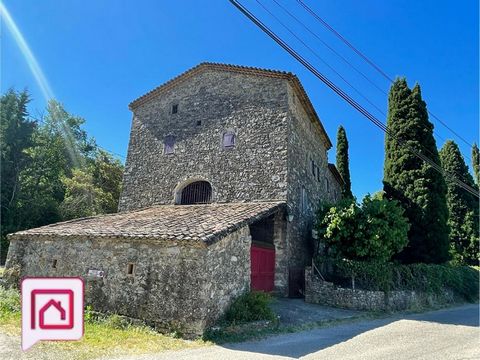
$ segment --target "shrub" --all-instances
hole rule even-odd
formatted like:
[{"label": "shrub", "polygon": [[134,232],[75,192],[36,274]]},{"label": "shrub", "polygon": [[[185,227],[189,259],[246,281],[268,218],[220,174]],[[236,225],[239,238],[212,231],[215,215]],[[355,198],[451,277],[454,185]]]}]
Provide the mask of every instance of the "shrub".
[{"label": "shrub", "polygon": [[331,250],[335,256],[358,260],[388,261],[393,255],[401,251],[406,245],[408,241],[407,235],[409,227],[407,220],[403,214],[405,210],[396,202],[367,195],[363,200],[361,206],[353,200],[345,200],[330,208],[326,212],[326,206],[321,206],[317,216],[317,231],[323,239],[327,248]]},{"label": "shrub", "polygon": [[271,301],[271,297],[269,294],[261,292],[247,292],[239,297],[234,301],[226,312],[224,317],[226,322],[230,324],[236,324],[262,320],[269,320],[273,321],[275,319],[275,315],[268,305]]},{"label": "shrub", "polygon": [[20,294],[19,294],[18,290],[12,289],[6,289],[0,286],[0,316],[9,315],[13,313],[20,312],[21,310]]}]

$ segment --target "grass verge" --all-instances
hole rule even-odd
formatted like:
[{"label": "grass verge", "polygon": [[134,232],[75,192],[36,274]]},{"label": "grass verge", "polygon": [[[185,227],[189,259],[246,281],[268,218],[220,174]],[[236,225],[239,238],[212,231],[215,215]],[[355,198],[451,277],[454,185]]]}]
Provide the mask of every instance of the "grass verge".
[{"label": "grass verge", "polygon": [[[35,345],[24,355],[28,358],[36,359],[49,358],[59,358],[85,360],[106,356],[136,355],[141,354],[200,347],[210,345],[204,340],[189,341],[161,334],[146,326],[137,326],[119,322],[117,316],[113,315],[102,320],[96,320],[86,319],[84,337],[79,341],[43,342]],[[0,287],[0,332],[12,338],[12,344],[18,344],[18,353],[20,358],[20,341],[21,327],[20,304],[18,292],[14,290],[6,290]]]}]

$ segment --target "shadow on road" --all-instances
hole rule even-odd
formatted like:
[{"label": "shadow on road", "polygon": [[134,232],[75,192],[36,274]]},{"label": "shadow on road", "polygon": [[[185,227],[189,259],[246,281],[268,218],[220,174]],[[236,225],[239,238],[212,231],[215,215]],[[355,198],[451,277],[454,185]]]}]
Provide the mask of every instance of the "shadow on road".
[{"label": "shadow on road", "polygon": [[288,357],[298,358],[327,348],[349,340],[363,333],[386,326],[392,323],[402,320],[409,320],[461,326],[475,327],[479,327],[479,309],[478,304],[472,304],[453,309],[440,310],[421,314],[403,315],[398,315],[385,319],[379,319],[339,325],[327,328],[321,328],[297,333],[274,336],[258,341],[251,341],[242,343],[228,344],[221,345],[226,349]]}]

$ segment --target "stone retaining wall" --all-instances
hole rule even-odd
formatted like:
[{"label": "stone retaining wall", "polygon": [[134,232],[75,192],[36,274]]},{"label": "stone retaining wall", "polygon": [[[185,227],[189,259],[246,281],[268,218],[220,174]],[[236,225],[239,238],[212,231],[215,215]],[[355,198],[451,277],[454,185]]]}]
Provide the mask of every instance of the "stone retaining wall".
[{"label": "stone retaining wall", "polygon": [[430,306],[436,303],[451,303],[455,301],[452,291],[445,290],[444,294],[440,295],[421,293],[414,291],[392,291],[387,293],[382,291],[372,291],[344,288],[337,286],[330,282],[324,281],[319,277],[312,274],[312,267],[307,267],[305,271],[305,301],[309,303],[313,303],[342,308],[357,310],[377,311],[396,310],[404,310],[426,306]]}]

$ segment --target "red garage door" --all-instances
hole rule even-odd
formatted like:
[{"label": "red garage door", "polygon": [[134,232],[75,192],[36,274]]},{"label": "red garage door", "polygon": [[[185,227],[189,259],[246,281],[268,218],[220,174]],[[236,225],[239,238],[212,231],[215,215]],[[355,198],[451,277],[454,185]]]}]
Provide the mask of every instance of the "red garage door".
[{"label": "red garage door", "polygon": [[274,286],[275,252],[275,250],[271,248],[266,248],[251,244],[251,289],[259,291],[265,291],[269,292],[274,290]]}]

